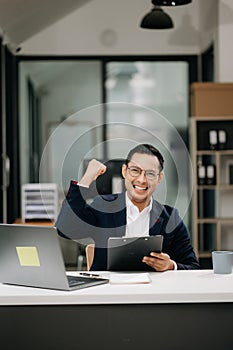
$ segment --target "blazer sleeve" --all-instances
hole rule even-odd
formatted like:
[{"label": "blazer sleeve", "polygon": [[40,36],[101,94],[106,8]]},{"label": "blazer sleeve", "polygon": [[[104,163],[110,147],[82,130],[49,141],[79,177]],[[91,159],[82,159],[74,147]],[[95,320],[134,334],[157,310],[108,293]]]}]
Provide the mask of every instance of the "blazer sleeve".
[{"label": "blazer sleeve", "polygon": [[177,269],[189,270],[192,269],[200,269],[199,263],[192,246],[189,233],[187,228],[183,221],[180,217],[178,213],[177,209],[172,208],[172,212],[169,218],[169,220],[166,226],[166,233],[164,234],[165,246],[167,245],[167,251],[171,258],[171,259],[175,261],[177,265]]},{"label": "blazer sleeve", "polygon": [[55,224],[59,235],[65,238],[74,239],[92,237],[93,233],[96,229],[96,217],[93,209],[86,202],[86,198],[88,195],[89,189],[87,188],[78,186],[77,184],[71,181],[70,187],[67,195],[62,204],[62,206]]}]

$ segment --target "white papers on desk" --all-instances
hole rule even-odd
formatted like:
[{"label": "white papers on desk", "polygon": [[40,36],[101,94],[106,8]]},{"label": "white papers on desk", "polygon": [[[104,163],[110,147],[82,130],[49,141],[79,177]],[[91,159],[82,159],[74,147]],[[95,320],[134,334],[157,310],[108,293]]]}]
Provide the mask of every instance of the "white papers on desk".
[{"label": "white papers on desk", "polygon": [[149,273],[110,273],[110,283],[113,284],[147,284],[151,282],[151,279]]}]

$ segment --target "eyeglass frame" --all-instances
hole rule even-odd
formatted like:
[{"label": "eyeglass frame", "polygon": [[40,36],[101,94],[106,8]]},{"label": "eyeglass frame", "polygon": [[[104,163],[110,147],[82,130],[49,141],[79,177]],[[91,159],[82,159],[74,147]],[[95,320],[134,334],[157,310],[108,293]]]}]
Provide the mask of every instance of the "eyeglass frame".
[{"label": "eyeglass frame", "polygon": [[[144,172],[144,176],[149,180],[153,180],[154,181],[159,177],[161,172],[157,173],[153,170],[144,170],[139,167],[135,166],[130,166],[132,167],[126,166],[129,171],[129,174],[133,177],[139,177],[142,173],[143,172]],[[139,171],[139,174],[137,175],[132,175],[130,171],[131,168],[134,168]],[[148,177],[148,175],[147,175],[149,172],[154,174],[153,178]]]}]

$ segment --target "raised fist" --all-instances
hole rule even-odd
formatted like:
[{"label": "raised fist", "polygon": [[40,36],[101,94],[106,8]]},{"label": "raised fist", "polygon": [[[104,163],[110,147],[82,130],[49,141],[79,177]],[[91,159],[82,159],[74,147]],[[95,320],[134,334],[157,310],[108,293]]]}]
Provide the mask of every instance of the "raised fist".
[{"label": "raised fist", "polygon": [[82,185],[88,186],[101,175],[105,173],[107,168],[104,164],[99,161],[95,159],[92,159],[89,163],[85,173],[79,183]]}]

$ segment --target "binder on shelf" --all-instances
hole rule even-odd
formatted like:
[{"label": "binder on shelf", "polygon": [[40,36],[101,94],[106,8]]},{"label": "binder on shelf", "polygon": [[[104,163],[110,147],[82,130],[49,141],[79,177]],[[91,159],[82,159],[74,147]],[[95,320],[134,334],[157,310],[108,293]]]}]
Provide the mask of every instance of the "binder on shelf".
[{"label": "binder on shelf", "polygon": [[215,185],[216,183],[216,172],[215,165],[211,164],[209,165],[207,165],[206,170],[206,184],[209,185]]},{"label": "binder on shelf", "polygon": [[233,183],[233,164],[230,164],[229,167],[229,184],[232,185]]},{"label": "binder on shelf", "polygon": [[215,237],[215,224],[209,223],[205,223],[203,224],[199,224],[198,227],[198,248],[201,253],[209,253],[216,248],[214,247]]},{"label": "binder on shelf", "polygon": [[209,130],[209,141],[210,149],[212,150],[216,150],[217,148],[218,140],[217,135],[217,131],[215,130]]},{"label": "binder on shelf", "polygon": [[21,193],[21,211],[22,221],[25,222],[28,220],[45,220],[56,221],[58,213],[58,189],[56,183],[29,183],[22,185]]},{"label": "binder on shelf", "polygon": [[201,189],[202,190],[198,190],[198,218],[204,218],[204,196],[203,192],[205,192]]},{"label": "binder on shelf", "polygon": [[214,218],[215,216],[215,190],[209,189],[203,191],[203,208],[204,206],[203,213],[205,218]]},{"label": "binder on shelf", "polygon": [[198,185],[204,185],[206,180],[206,167],[203,165],[199,165],[198,168]]},{"label": "binder on shelf", "polygon": [[226,149],[227,135],[225,130],[218,130],[218,149],[221,150]]},{"label": "binder on shelf", "polygon": [[199,224],[198,227],[198,249],[200,252],[204,252],[204,229],[203,224]]},{"label": "binder on shelf", "polygon": [[209,252],[214,249],[214,243],[213,245],[214,239],[214,224],[204,224],[204,236],[203,234],[204,241],[203,243],[204,247],[203,247],[205,252]]}]

